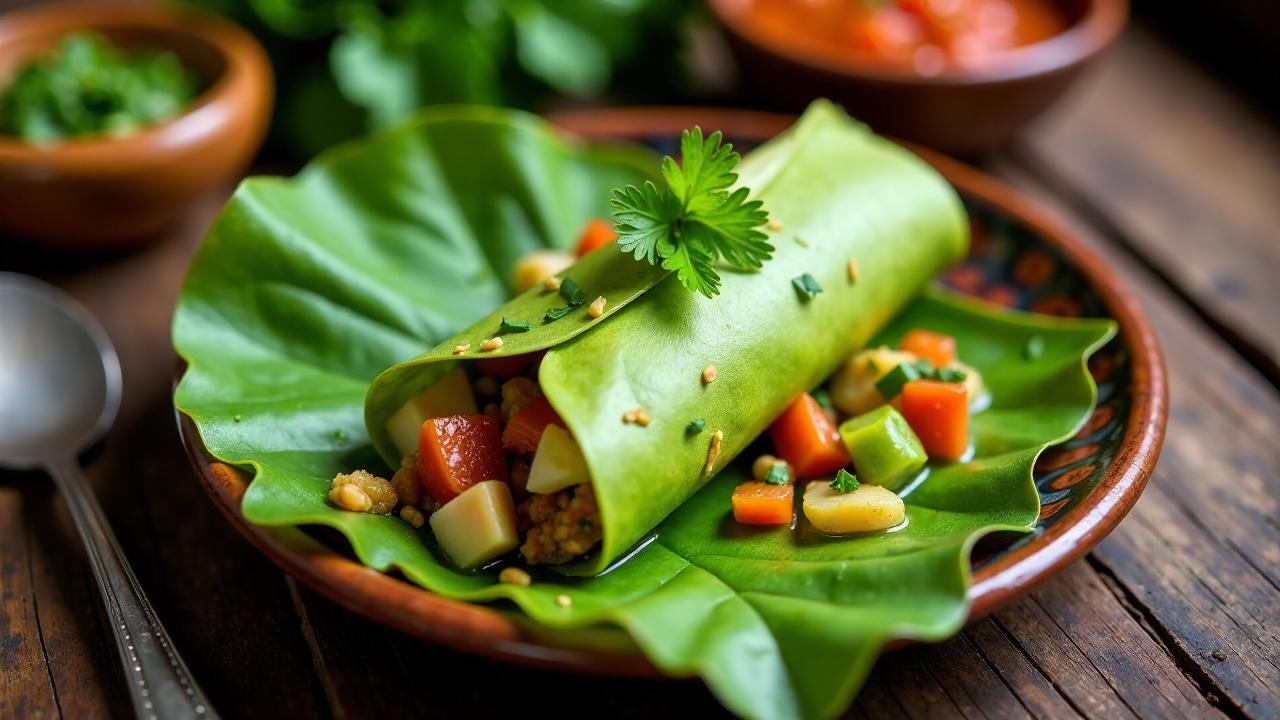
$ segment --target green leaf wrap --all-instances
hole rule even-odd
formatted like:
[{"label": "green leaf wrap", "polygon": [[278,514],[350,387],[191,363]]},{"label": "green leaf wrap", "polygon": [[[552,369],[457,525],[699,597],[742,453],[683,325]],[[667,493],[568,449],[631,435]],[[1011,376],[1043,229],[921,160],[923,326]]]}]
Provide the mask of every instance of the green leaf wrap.
[{"label": "green leaf wrap", "polygon": [[[543,391],[579,441],[591,472],[605,532],[599,553],[563,569],[571,574],[598,574],[708,481],[703,469],[713,432],[723,433],[716,471],[738,454],[800,393],[817,385],[907,304],[943,268],[962,257],[967,247],[967,220],[958,197],[939,175],[914,155],[852,121],[832,105],[818,102],[789,130],[743,158],[739,179],[783,227],[772,235],[776,254],[759,272],[726,272],[721,297],[710,300],[691,294],[674,279],[610,246],[590,255],[565,272],[592,298],[602,294],[608,301],[605,314],[594,321],[582,310],[518,336],[507,336],[499,351],[480,352],[480,343],[497,333],[502,318],[535,320],[564,299],[541,288],[532,289],[430,351],[379,375],[366,398],[366,425],[375,447],[393,468],[400,461],[385,428],[386,420],[407,400],[463,359],[511,356],[549,348],[538,375]],[[803,273],[812,275],[825,291],[801,303],[790,281]],[[623,413],[643,406],[654,419],[648,427],[622,423]],[[705,418],[707,432],[690,436],[685,430],[692,418]],[[700,374],[708,364],[717,367],[717,380],[704,385]],[[473,350],[461,356],[452,355],[453,346],[469,343]],[[858,281],[850,280],[849,259],[857,262]]]}]

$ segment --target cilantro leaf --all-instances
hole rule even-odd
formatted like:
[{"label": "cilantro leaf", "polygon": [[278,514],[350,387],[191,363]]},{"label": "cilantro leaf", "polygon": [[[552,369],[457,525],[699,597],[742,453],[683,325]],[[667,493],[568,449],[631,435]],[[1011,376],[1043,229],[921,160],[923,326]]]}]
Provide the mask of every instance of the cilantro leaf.
[{"label": "cilantro leaf", "polygon": [[841,493],[847,493],[856,491],[859,488],[860,484],[855,475],[852,474],[842,467],[837,473],[835,477],[830,484],[831,487]]},{"label": "cilantro leaf", "polygon": [[721,280],[714,266],[719,259],[741,269],[757,269],[772,256],[774,248],[760,229],[769,219],[760,200],[748,200],[750,191],[744,187],[729,191],[739,177],[733,171],[740,159],[718,130],[705,138],[699,127],[681,133],[681,164],[668,155],[662,162],[662,173],[668,187],[661,189],[651,182],[614,189],[611,200],[619,245],[638,260],[674,271],[682,284],[688,289],[712,298],[720,292]]},{"label": "cilantro leaf", "polygon": [[786,485],[790,483],[790,472],[786,464],[780,462],[771,466],[764,480],[765,484],[776,485]]}]

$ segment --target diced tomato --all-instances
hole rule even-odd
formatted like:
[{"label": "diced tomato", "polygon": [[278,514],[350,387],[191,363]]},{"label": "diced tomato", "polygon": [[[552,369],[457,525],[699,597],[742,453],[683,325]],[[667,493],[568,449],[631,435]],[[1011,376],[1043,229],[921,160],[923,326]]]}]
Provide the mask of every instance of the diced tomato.
[{"label": "diced tomato", "polygon": [[948,383],[932,380],[917,380],[907,383],[903,388],[901,396],[901,412],[931,458],[953,461],[960,459],[967,449],[969,415],[967,389],[963,383]]},{"label": "diced tomato", "polygon": [[914,354],[931,362],[934,366],[939,368],[947,366],[954,360],[956,353],[956,342],[953,337],[943,334],[921,329],[912,329],[905,335],[900,344],[900,349]]},{"label": "diced tomato", "polygon": [[770,433],[774,443],[776,454],[793,466],[798,478],[808,478],[831,474],[850,463],[850,458],[835,425],[812,396],[804,392],[771,424]]},{"label": "diced tomato", "polygon": [[754,481],[741,484],[735,489],[731,501],[735,520],[740,523],[752,525],[769,525],[788,524],[792,521],[794,489],[793,485],[774,485]]},{"label": "diced tomato", "polygon": [[511,377],[517,374],[530,363],[530,355],[516,355],[481,359],[476,361],[476,366],[482,374],[503,378]]},{"label": "diced tomato", "polygon": [[532,453],[536,450],[546,427],[551,424],[556,424],[565,429],[565,424],[548,401],[545,395],[538,395],[535,399],[523,406],[511,417],[502,433],[502,445],[507,450],[519,453]]},{"label": "diced tomato", "polygon": [[581,257],[593,251],[616,241],[618,236],[614,231],[611,223],[599,218],[593,218],[587,224],[579,238],[575,252],[576,257]]},{"label": "diced tomato", "polygon": [[446,503],[474,484],[487,480],[509,481],[498,421],[486,415],[454,415],[430,419],[424,422],[419,439],[418,472],[426,491],[439,503]]}]

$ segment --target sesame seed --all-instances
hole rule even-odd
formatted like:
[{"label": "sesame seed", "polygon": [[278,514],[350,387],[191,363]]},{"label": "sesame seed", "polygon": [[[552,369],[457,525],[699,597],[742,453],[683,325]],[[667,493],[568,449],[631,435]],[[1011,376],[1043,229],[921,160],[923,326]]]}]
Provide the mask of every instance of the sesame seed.
[{"label": "sesame seed", "polygon": [[553,292],[558,291],[562,284],[562,279],[556,276],[550,276],[543,283],[546,290]]},{"label": "sesame seed", "polygon": [[636,422],[637,415],[635,410],[628,410],[623,414],[622,419],[624,423],[629,424]]},{"label": "sesame seed", "polygon": [[801,247],[808,248],[810,245],[809,241],[802,237],[797,236],[794,238],[794,242]]},{"label": "sesame seed", "polygon": [[588,315],[593,318],[598,318],[602,316],[607,301],[605,297],[599,296],[588,306]]},{"label": "sesame seed", "polygon": [[768,230],[776,232],[781,230],[784,226],[782,221],[774,219],[767,222],[766,226]]},{"label": "sesame seed", "polygon": [[651,417],[643,408],[638,408],[635,412],[635,423],[642,427],[647,427],[652,421]]},{"label": "sesame seed", "polygon": [[717,377],[717,369],[712,365],[708,365],[703,370],[701,374],[701,379],[704,384],[709,384],[715,381]]},{"label": "sesame seed", "polygon": [[342,509],[355,512],[364,512],[370,510],[372,506],[372,500],[362,488],[354,484],[343,484],[334,488],[330,493],[330,499]]},{"label": "sesame seed", "polygon": [[499,575],[499,582],[506,584],[522,586],[528,586],[532,583],[532,579],[528,572],[520,568],[514,567],[507,567],[502,570]]},{"label": "sesame seed", "polygon": [[859,271],[856,259],[851,257],[848,262],[848,275],[851,283],[857,283],[859,276]]},{"label": "sesame seed", "polygon": [[492,351],[502,347],[504,343],[503,338],[496,336],[484,341],[480,345],[480,349],[483,351]]},{"label": "sesame seed", "polygon": [[452,354],[457,355],[462,354],[470,350],[470,343],[464,343],[453,346]]},{"label": "sesame seed", "polygon": [[401,508],[400,515],[401,519],[408,523],[415,529],[420,528],[424,525],[425,519],[423,515],[417,508],[407,505]]},{"label": "sesame seed", "polygon": [[704,474],[710,474],[712,471],[720,453],[720,449],[723,438],[723,431],[717,430],[712,434],[706,462],[704,466]]},{"label": "sesame seed", "polygon": [[569,595],[561,594],[555,598],[556,605],[562,608],[567,608],[572,605],[572,599]]}]

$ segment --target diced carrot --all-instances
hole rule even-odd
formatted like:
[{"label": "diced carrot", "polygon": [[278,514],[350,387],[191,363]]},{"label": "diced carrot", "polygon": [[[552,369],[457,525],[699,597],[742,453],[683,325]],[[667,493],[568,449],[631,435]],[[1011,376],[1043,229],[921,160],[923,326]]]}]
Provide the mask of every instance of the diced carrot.
[{"label": "diced carrot", "polygon": [[850,458],[835,425],[812,396],[805,392],[789,405],[770,427],[770,434],[774,442],[776,454],[792,465],[798,478],[808,478],[831,474],[850,463]]},{"label": "diced carrot", "polygon": [[502,433],[502,444],[506,450],[519,453],[532,453],[536,450],[546,427],[551,424],[556,424],[565,429],[565,424],[548,401],[545,395],[539,395],[522,407],[511,417]]},{"label": "diced carrot", "polygon": [[967,389],[964,383],[948,383],[932,380],[916,380],[906,384],[901,392],[902,413],[931,458],[954,461],[963,456],[967,448],[969,415]]},{"label": "diced carrot", "polygon": [[931,362],[934,366],[939,368],[947,366],[954,360],[956,353],[956,342],[954,337],[921,329],[911,329],[903,338],[900,344],[900,349],[914,354]]},{"label": "diced carrot", "polygon": [[474,484],[487,480],[509,481],[498,421],[486,415],[454,415],[430,419],[424,422],[419,438],[418,471],[426,491],[439,503],[446,503]]},{"label": "diced carrot", "polygon": [[769,525],[788,524],[792,521],[794,489],[793,485],[775,485],[754,481],[744,483],[735,488],[731,501],[735,520],[739,523],[753,525]]},{"label": "diced carrot", "polygon": [[581,257],[599,248],[616,241],[618,236],[614,231],[612,224],[600,218],[593,218],[588,222],[579,238],[575,252],[576,257]]}]

